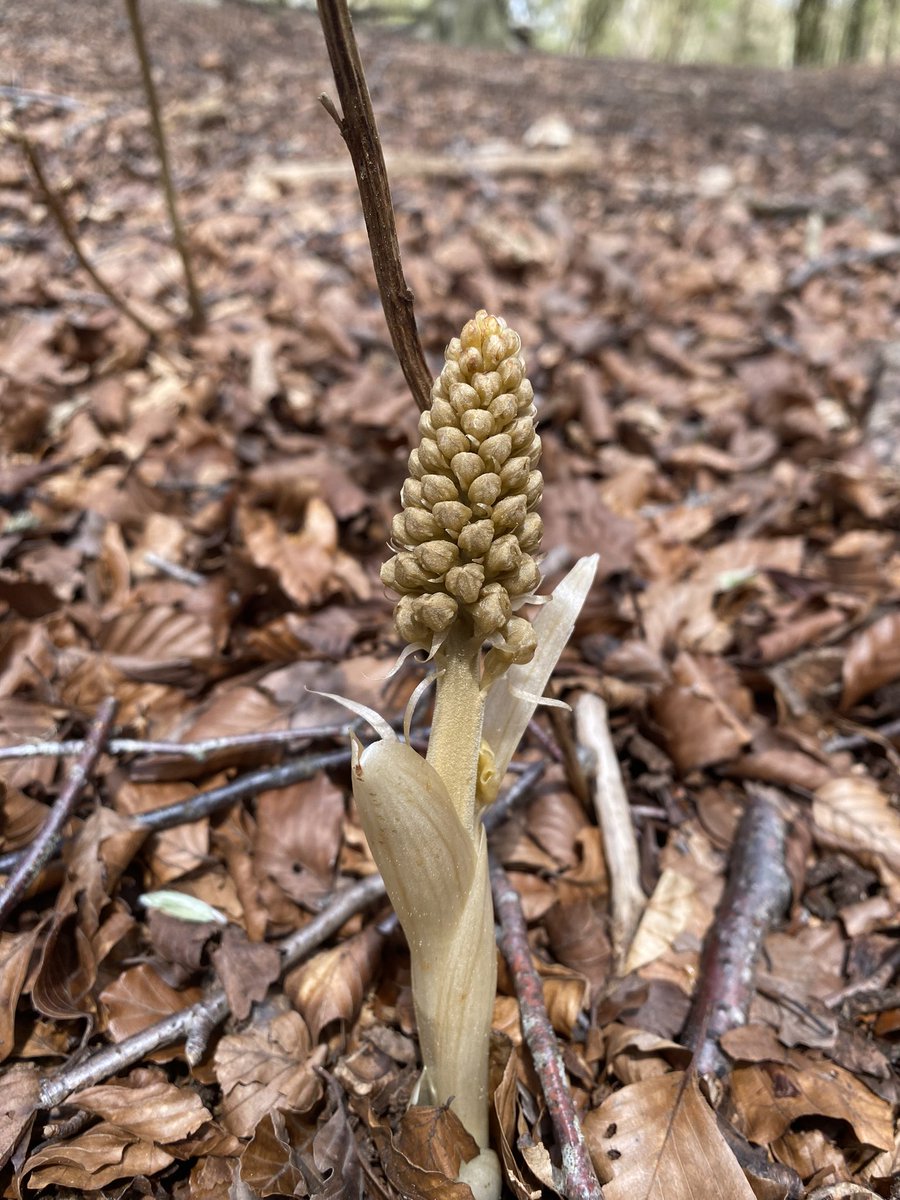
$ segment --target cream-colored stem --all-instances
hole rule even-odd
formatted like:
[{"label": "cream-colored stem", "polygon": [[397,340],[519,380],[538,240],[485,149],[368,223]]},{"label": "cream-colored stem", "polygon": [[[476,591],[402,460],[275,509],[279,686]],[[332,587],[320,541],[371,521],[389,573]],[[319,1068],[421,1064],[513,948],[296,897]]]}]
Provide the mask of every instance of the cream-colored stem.
[{"label": "cream-colored stem", "polygon": [[474,834],[475,828],[475,801],[479,755],[481,747],[484,702],[480,686],[478,645],[459,628],[454,628],[437,655],[437,676],[435,708],[427,758],[443,781],[464,827]]}]

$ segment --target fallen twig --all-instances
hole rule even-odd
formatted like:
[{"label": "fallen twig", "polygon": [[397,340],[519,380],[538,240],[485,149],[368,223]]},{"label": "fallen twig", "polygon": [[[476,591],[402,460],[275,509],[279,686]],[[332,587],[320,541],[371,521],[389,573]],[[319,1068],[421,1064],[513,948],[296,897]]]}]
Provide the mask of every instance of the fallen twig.
[{"label": "fallen twig", "polygon": [[735,834],[727,875],[727,884],[704,946],[699,972],[699,978],[684,1036],[686,1044],[694,1051],[694,1067],[699,1075],[724,1074],[727,1062],[717,1042],[723,1034],[744,1024],[753,994],[755,969],[769,925],[782,913],[790,898],[790,883],[784,863],[787,823],[780,810],[775,792],[763,787],[752,787],[748,804]]},{"label": "fallen twig", "polygon": [[520,900],[501,866],[492,861],[491,879],[495,910],[500,925],[499,944],[513,977],[519,1003],[523,1033],[541,1084],[562,1161],[561,1188],[568,1200],[602,1200],[602,1192],[594,1170],[568,1085],[557,1041],[544,1004],[542,982],[532,962],[525,920]]},{"label": "fallen twig", "polygon": [[864,748],[872,743],[880,744],[889,743],[900,736],[900,719],[895,718],[877,727],[870,729],[864,729],[857,733],[850,733],[842,735],[836,735],[824,743],[823,749],[828,753],[854,751]]},{"label": "fallen twig", "polygon": [[[197,1036],[198,1031],[206,1029],[207,1035],[228,1016],[229,1006],[223,989],[217,985],[201,1000],[118,1043],[104,1047],[72,1067],[42,1081],[39,1096],[40,1107],[48,1109],[60,1104],[75,1091],[94,1085],[142,1060],[148,1054],[181,1039],[193,1039],[193,1062],[199,1061],[206,1045]],[[306,925],[280,943],[282,972],[291,967],[335,932],[352,916],[384,895],[384,886],[379,875],[373,875],[355,883],[337,894],[330,905]]]},{"label": "fallen twig", "polygon": [[318,9],[343,113],[340,117],[326,97],[325,107],[336,121],[350,154],[357,180],[379,292],[393,346],[417,406],[424,412],[430,407],[432,376],[425,359],[415,322],[413,294],[404,277],[389,182],[374,114],[346,0],[319,0]]},{"label": "fallen twig", "polygon": [[[60,1104],[73,1092],[95,1084],[133,1065],[152,1052],[181,1039],[185,1040],[188,1059],[193,1065],[201,1059],[211,1033],[228,1016],[229,1008],[223,989],[216,986],[201,1000],[123,1041],[100,1049],[80,1063],[42,1081],[40,1092],[40,1106],[46,1110]],[[376,874],[351,885],[338,893],[327,906],[306,925],[279,942],[282,973],[292,967],[335,932],[353,915],[386,894],[381,876]],[[528,794],[543,772],[543,763],[530,766],[490,809],[495,815],[487,824],[489,829],[495,829]]]},{"label": "fallen twig", "polygon": [[900,255],[900,238],[881,246],[870,249],[850,248],[817,258],[796,268],[788,277],[784,290],[791,291],[800,290],[814,278],[821,274],[848,266],[873,264],[895,256]]},{"label": "fallen twig", "polygon": [[139,62],[141,77],[150,116],[152,132],[160,163],[162,185],[172,231],[173,240],[183,265],[190,312],[190,330],[195,333],[202,331],[206,323],[206,316],[201,295],[195,280],[188,247],[178,208],[168,151],[155,84],[153,78],[139,8],[139,0],[125,0],[125,5]]},{"label": "fallen twig", "polygon": [[141,317],[99,274],[83,250],[77,232],[58,194],[52,189],[44,171],[41,159],[35,146],[20,128],[7,124],[4,130],[22,149],[47,208],[55,220],[60,232],[79,264],[97,288],[113,305],[120,312],[153,341],[160,333]]},{"label": "fallen twig", "polygon": [[[160,755],[203,763],[215,754],[252,748],[262,750],[279,747],[288,749],[303,741],[346,736],[358,726],[358,720],[303,728],[214,737],[187,742],[146,740],[127,738],[110,738],[105,749],[110,755]],[[40,757],[63,757],[81,754],[86,744],[82,738],[57,742],[21,743],[0,748],[0,762]]]},{"label": "fallen twig", "polygon": [[5,921],[29,885],[37,876],[56,849],[63,829],[70,818],[96,764],[113,721],[116,708],[115,700],[108,698],[101,703],[91,727],[83,752],[71,769],[65,784],[38,836],[21,855],[19,861],[0,892],[0,926]]},{"label": "fallen twig", "polygon": [[611,899],[611,934],[617,967],[622,968],[646,902],[640,883],[640,861],[631,812],[618,761],[609,730],[606,705],[599,696],[582,692],[575,704],[576,737],[590,760],[585,772],[592,777],[594,806],[603,838],[604,851],[610,879]]},{"label": "fallen twig", "polygon": [[203,575],[190,569],[168,560],[154,552],[150,551],[144,555],[144,560],[147,565],[155,568],[162,574],[193,587],[201,587],[206,581]]},{"label": "fallen twig", "polygon": [[[307,756],[297,760],[247,773],[221,786],[201,792],[182,800],[134,815],[132,819],[135,825],[152,833],[158,832],[207,817],[233,803],[250,798],[265,790],[283,788],[307,779],[317,772],[347,763],[351,756],[348,748]],[[24,850],[0,856],[0,873],[15,869],[19,861],[31,851],[29,847]]]}]

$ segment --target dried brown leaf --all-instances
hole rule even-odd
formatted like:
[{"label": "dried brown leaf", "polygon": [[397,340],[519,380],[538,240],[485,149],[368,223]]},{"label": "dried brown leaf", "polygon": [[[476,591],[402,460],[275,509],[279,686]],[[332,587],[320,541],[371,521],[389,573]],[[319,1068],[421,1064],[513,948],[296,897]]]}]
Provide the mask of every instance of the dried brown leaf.
[{"label": "dried brown leaf", "polygon": [[5,1166],[23,1135],[28,1131],[38,1106],[40,1087],[40,1077],[34,1064],[16,1062],[3,1072],[0,1108],[0,1167]]},{"label": "dried brown leaf", "polygon": [[748,1140],[766,1145],[785,1133],[793,1121],[800,1117],[823,1117],[847,1121],[860,1143],[886,1150],[893,1146],[892,1106],[879,1098],[849,1072],[829,1061],[817,1061],[810,1055],[802,1055],[796,1051],[787,1051],[783,1060],[737,1067],[732,1073],[732,1096],[740,1130]]},{"label": "dried brown leaf", "polygon": [[13,1047],[16,1006],[20,996],[39,932],[39,927],[20,933],[3,933],[0,937],[0,1062],[8,1057]]},{"label": "dried brown leaf", "polygon": [[113,1040],[118,1042],[139,1032],[160,1020],[199,1000],[203,992],[196,988],[177,990],[169,986],[149,964],[143,963],[126,970],[101,992],[99,999],[105,1011],[107,1027]]},{"label": "dried brown leaf", "polygon": [[[471,1190],[467,1184],[457,1182],[443,1171],[419,1164],[411,1159],[395,1142],[388,1127],[369,1114],[368,1125],[381,1159],[382,1166],[389,1181],[397,1191],[413,1200],[473,1200]],[[434,1161],[428,1149],[428,1130],[437,1141],[436,1157],[441,1161],[452,1161],[458,1152],[463,1159],[463,1145],[478,1147],[461,1125],[458,1117],[448,1108],[437,1109],[424,1108],[410,1110],[414,1115],[408,1142],[410,1152],[423,1154],[426,1162]]]},{"label": "dried brown leaf", "polygon": [[384,938],[375,926],[371,925],[358,934],[332,948],[317,955],[288,974],[284,981],[284,991],[307,1022],[313,1040],[317,1042],[321,1030],[333,1020],[350,1022],[355,1018],[379,962]]},{"label": "dried brown leaf", "polygon": [[140,1140],[133,1135],[112,1125],[102,1123],[66,1141],[44,1145],[27,1160],[22,1169],[22,1179],[34,1190],[52,1186],[85,1191],[95,1191],[118,1179],[132,1179],[140,1175],[151,1175],[163,1169],[173,1161],[172,1156],[152,1142]]},{"label": "dried brown leaf", "polygon": [[859,699],[880,687],[893,681],[900,677],[900,612],[894,611],[886,614],[864,629],[852,639],[843,660],[843,692],[840,706],[845,709],[851,707]]},{"label": "dried brown leaf", "polygon": [[813,819],[817,830],[831,845],[862,856],[866,861],[884,862],[894,873],[900,873],[900,813],[891,805],[890,800],[869,777],[853,775],[833,779],[818,788],[813,799]]},{"label": "dried brown leaf", "polygon": [[315,1068],[323,1064],[328,1047],[320,1046],[313,1050],[308,1030],[301,1016],[293,1011],[275,1015],[267,1024],[255,1024],[244,1033],[223,1037],[215,1048],[215,1070],[223,1092],[222,1115],[227,1129],[241,1137],[251,1136],[259,1122],[266,1114],[277,1108],[306,1113],[317,1103],[322,1093],[322,1085]]},{"label": "dried brown leaf", "polygon": [[205,1121],[211,1120],[211,1114],[191,1087],[179,1087],[163,1078],[158,1073],[144,1069],[133,1072],[127,1079],[82,1090],[76,1098],[79,1107],[98,1116],[136,1138],[157,1143],[168,1143],[184,1139],[196,1132]]},{"label": "dried brown leaf", "polygon": [[256,1127],[253,1137],[242,1153],[240,1161],[240,1173],[242,1181],[254,1189],[260,1197],[306,1195],[306,1183],[301,1163],[309,1158],[316,1126],[305,1123],[294,1115],[276,1110],[264,1115]]},{"label": "dried brown leaf", "polygon": [[255,861],[258,872],[274,879],[286,894],[301,904],[321,895],[330,879],[340,848],[344,815],[344,796],[323,771],[317,776],[287,789],[265,792],[257,798],[257,831],[255,843]]},{"label": "dried brown leaf", "polygon": [[672,668],[673,683],[657,695],[653,702],[653,715],[663,732],[669,752],[679,771],[685,773],[695,768],[732,759],[753,737],[748,721],[752,713],[752,700],[749,692],[740,686],[735,672],[721,660],[681,653]]},{"label": "dried brown leaf", "polygon": [[630,1085],[611,1095],[599,1108],[589,1113],[584,1122],[585,1137],[607,1200],[754,1200],[754,1193],[718,1129],[714,1115],[700,1093],[695,1080],[678,1072]]},{"label": "dried brown leaf", "polygon": [[[281,955],[276,948],[265,943],[249,941],[245,933],[236,926],[228,926],[222,933],[221,944],[212,952],[212,963],[226,994],[232,1014],[239,1020],[244,1020],[249,1016],[252,1004],[263,1000],[271,984],[278,978],[281,968]],[[315,1030],[313,1037],[318,1037]]]}]

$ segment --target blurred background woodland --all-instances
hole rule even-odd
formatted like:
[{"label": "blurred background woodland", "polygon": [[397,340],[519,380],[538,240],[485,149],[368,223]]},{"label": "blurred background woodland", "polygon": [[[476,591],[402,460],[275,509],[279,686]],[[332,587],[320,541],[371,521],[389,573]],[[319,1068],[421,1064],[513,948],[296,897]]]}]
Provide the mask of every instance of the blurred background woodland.
[{"label": "blurred background woodland", "polygon": [[[452,43],[498,49],[534,47],[546,52],[648,59],[677,63],[711,62],[774,67],[831,65],[858,62],[887,65],[900,57],[900,0],[357,0],[351,7],[355,15],[414,30],[423,36]],[[308,0],[273,0],[278,6],[315,8]]]}]

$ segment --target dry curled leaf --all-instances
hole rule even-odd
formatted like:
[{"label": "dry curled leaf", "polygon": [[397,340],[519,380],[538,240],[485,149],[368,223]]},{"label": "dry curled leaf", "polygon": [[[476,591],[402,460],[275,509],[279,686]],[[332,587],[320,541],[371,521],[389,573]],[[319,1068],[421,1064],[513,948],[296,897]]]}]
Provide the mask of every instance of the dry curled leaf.
[{"label": "dry curled leaf", "polygon": [[384,938],[376,926],[371,926],[336,946],[317,955],[288,974],[284,982],[284,990],[306,1021],[313,1039],[318,1040],[321,1030],[333,1020],[349,1022],[355,1018],[379,962]]},{"label": "dry curled leaf", "polygon": [[250,942],[242,930],[230,925],[223,931],[221,944],[212,952],[212,960],[215,971],[224,988],[231,1012],[239,1020],[245,1020],[249,1015],[253,1003],[263,1000],[271,984],[278,978],[281,968],[281,955],[275,947],[261,942]]},{"label": "dry curled leaf", "polygon": [[153,1142],[142,1140],[127,1132],[107,1123],[101,1123],[70,1139],[44,1145],[27,1160],[22,1169],[22,1178],[29,1188],[36,1190],[52,1186],[83,1191],[96,1191],[119,1179],[133,1179],[138,1176],[155,1174],[173,1162],[173,1157]]},{"label": "dry curled leaf", "polygon": [[[467,1184],[456,1182],[454,1177],[461,1163],[477,1153],[477,1144],[466,1132],[458,1118],[448,1107],[432,1108],[423,1106],[409,1110],[404,1119],[411,1118],[407,1132],[394,1140],[389,1129],[370,1114],[369,1128],[378,1149],[385,1175],[397,1191],[413,1200],[472,1200],[472,1192]],[[454,1174],[447,1174],[442,1165],[452,1169]],[[398,1144],[402,1139],[405,1149]]]},{"label": "dry curled leaf", "polygon": [[143,963],[125,971],[99,995],[106,1016],[107,1026],[113,1041],[121,1041],[197,1001],[203,993],[195,988],[178,991],[167,984],[149,964]]},{"label": "dry curled leaf", "polygon": [[145,1069],[133,1072],[128,1079],[88,1088],[78,1093],[77,1102],[79,1107],[102,1118],[136,1138],[159,1143],[169,1143],[187,1138],[198,1130],[205,1121],[211,1120],[211,1114],[191,1087],[179,1087],[153,1072]]},{"label": "dry curled leaf", "polygon": [[842,709],[849,708],[864,696],[900,677],[900,612],[894,611],[886,614],[864,629],[851,640],[843,660],[843,689],[841,704]]},{"label": "dry curled leaf", "polygon": [[255,1024],[243,1033],[224,1037],[217,1045],[214,1058],[216,1074],[223,1092],[222,1117],[227,1129],[240,1137],[251,1136],[262,1118],[276,1108],[304,1113],[310,1111],[322,1095],[322,1083],[315,1071],[324,1061],[327,1051],[325,1045],[313,1049],[305,1022],[296,1012],[282,1012],[266,1023]]},{"label": "dry curled leaf", "polygon": [[588,1114],[584,1123],[585,1136],[607,1200],[754,1200],[754,1194],[741,1169],[717,1127],[715,1116],[701,1095],[695,1080],[677,1072],[629,1085],[608,1097],[601,1106]]},{"label": "dry curled leaf", "polygon": [[853,776],[835,778],[817,788],[813,800],[813,819],[817,830],[832,845],[864,857],[866,861],[884,862],[892,871],[900,873],[900,814],[872,780],[865,776]]}]

